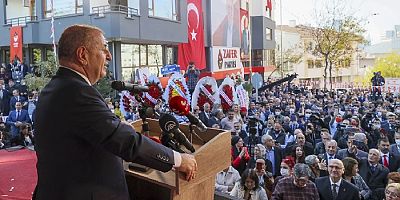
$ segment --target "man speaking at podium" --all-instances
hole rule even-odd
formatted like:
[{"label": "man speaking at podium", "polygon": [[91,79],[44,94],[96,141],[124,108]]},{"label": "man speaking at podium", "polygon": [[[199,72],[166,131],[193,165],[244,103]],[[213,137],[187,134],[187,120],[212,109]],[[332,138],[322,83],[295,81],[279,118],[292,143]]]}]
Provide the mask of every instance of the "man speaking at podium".
[{"label": "man speaking at podium", "polygon": [[94,200],[98,199],[107,200],[128,200],[129,196],[122,163],[122,159],[144,165],[165,172],[170,170],[174,167],[185,174],[188,181],[194,178],[197,168],[197,163],[193,156],[188,154],[180,154],[135,132],[129,124],[124,123],[110,111],[99,92],[92,85],[106,75],[107,66],[112,57],[108,49],[107,42],[101,30],[95,27],[84,25],[73,25],[63,32],[59,41],[59,68],[56,74],[41,92],[36,110],[35,130],[36,134],[37,168],[38,180],[33,199],[42,200]]}]

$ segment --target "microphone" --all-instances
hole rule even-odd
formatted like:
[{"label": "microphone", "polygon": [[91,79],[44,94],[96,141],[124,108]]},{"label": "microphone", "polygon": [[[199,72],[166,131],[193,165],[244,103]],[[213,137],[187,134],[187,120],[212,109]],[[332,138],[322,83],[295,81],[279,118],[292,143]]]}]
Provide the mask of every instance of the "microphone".
[{"label": "microphone", "polygon": [[125,90],[135,92],[147,92],[149,91],[149,87],[145,86],[142,86],[137,84],[133,84],[121,81],[112,81],[111,83],[111,87],[116,90],[119,91]]},{"label": "microphone", "polygon": [[189,105],[186,99],[180,96],[173,96],[169,101],[169,105],[172,111],[179,115],[183,115],[187,117],[189,120],[191,124],[193,124],[198,127],[198,128],[201,132],[205,132],[207,129],[207,128],[201,120],[200,120],[195,116],[190,111]]},{"label": "microphone", "polygon": [[195,152],[195,150],[193,146],[184,134],[180,131],[179,126],[179,124],[176,118],[170,114],[163,114],[159,120],[159,124],[163,132],[167,133],[171,133],[173,134],[173,138],[179,143],[185,146],[185,148],[189,150],[193,153]]}]

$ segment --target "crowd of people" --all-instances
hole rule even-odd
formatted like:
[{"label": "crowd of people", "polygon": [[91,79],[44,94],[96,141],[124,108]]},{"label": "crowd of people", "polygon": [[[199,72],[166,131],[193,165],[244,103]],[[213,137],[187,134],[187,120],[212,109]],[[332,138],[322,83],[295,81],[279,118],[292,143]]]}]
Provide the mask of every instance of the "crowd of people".
[{"label": "crowd of people", "polygon": [[210,109],[206,103],[199,113],[200,119],[209,127],[222,128],[232,133],[231,150],[232,162],[230,166],[216,175],[216,190],[243,199],[332,199],[336,200],[353,199],[378,200],[387,199],[400,199],[400,120],[400,96],[392,94],[380,94],[379,99],[369,90],[352,90],[336,92],[325,92],[321,90],[302,88],[294,86],[290,89],[284,85],[260,92],[260,96],[253,96],[248,110],[240,109],[238,105],[234,105],[231,109],[225,112],[219,108]]},{"label": "crowd of people", "polygon": [[29,90],[24,79],[28,73],[34,73],[34,70],[32,66],[28,66],[22,62],[17,57],[8,64],[2,63],[0,70],[0,149],[12,147],[32,147],[34,144],[34,139],[32,129],[33,119],[32,119],[38,97],[38,91],[34,90]]}]

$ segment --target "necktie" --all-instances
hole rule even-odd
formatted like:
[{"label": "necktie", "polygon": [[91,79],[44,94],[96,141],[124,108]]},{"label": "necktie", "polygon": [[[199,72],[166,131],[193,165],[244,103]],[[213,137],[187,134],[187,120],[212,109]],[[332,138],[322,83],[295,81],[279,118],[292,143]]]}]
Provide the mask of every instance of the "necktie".
[{"label": "necktie", "polygon": [[18,121],[18,119],[20,115],[20,111],[17,111],[17,115],[16,118]]},{"label": "necktie", "polygon": [[332,192],[333,200],[337,200],[336,199],[338,195],[336,188],[337,188],[337,184],[332,184]]},{"label": "necktie", "polygon": [[383,163],[385,167],[389,168],[389,163],[388,162],[387,155],[383,155],[384,159],[384,162]]},{"label": "necktie", "polygon": [[375,166],[371,166],[371,171],[374,172],[375,172]]}]

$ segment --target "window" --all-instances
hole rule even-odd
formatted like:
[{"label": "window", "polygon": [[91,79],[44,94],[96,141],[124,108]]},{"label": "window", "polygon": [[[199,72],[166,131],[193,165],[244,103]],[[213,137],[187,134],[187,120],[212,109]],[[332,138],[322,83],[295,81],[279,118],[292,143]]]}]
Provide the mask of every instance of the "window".
[{"label": "window", "polygon": [[322,68],[323,66],[322,65],[322,61],[320,60],[316,60],[315,63],[315,67],[318,68]]},{"label": "window", "polygon": [[180,21],[180,14],[179,10],[180,10],[179,0],[150,0],[148,1],[149,9],[149,16],[152,16],[164,18],[177,21]]},{"label": "window", "polygon": [[[75,14],[82,14],[83,12],[83,0],[53,0],[54,17],[55,16],[59,16]],[[45,17],[49,18],[50,16],[51,18],[52,14],[51,0],[45,0],[46,2],[44,11]]]},{"label": "window", "polygon": [[[121,55],[122,77],[122,81],[132,81],[135,74],[136,69],[143,67],[148,67],[151,74],[159,75],[159,71],[161,66],[163,66],[163,47],[160,45],[149,45],[127,44],[121,44]],[[174,49],[171,46],[170,49]]]},{"label": "window", "polygon": [[23,0],[23,4],[25,4],[22,6],[26,7],[29,7],[30,1],[31,0]]},{"label": "window", "polygon": [[33,48],[32,51],[32,53],[33,63],[36,64],[42,60],[41,57],[42,59],[42,54],[41,49],[37,48]]},{"label": "window", "polygon": [[314,61],[312,60],[307,60],[307,65],[309,69],[310,69],[314,68]]},{"label": "window", "polygon": [[272,29],[268,28],[265,29],[266,34],[265,32],[266,36],[266,40],[272,40]]}]

